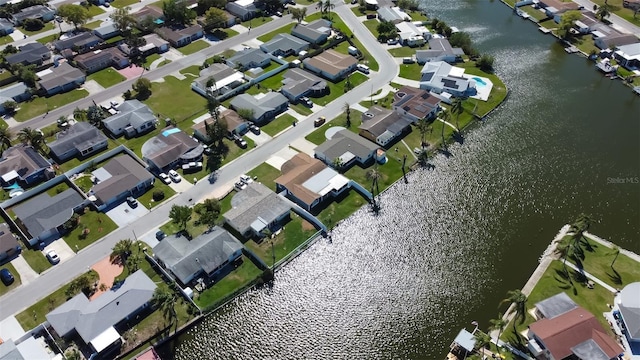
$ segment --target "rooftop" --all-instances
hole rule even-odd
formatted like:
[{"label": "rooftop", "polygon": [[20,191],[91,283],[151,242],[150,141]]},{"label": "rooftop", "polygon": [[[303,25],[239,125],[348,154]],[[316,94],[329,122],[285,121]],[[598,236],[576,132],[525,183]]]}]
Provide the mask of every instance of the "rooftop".
[{"label": "rooftop", "polygon": [[142,147],[142,154],[144,158],[153,163],[157,167],[161,169],[181,159],[186,161],[202,157],[204,149],[198,142],[179,129],[171,127],[163,130],[161,133],[145,142]]},{"label": "rooftop", "polygon": [[[30,146],[19,144],[6,149],[1,155],[0,162],[0,175],[5,182],[9,182],[15,179],[16,175],[24,179],[36,171],[50,166],[49,162]],[[4,175],[15,172],[14,177],[12,178],[8,178]]]},{"label": "rooftop", "polygon": [[[224,214],[225,221],[232,227],[242,234],[247,233],[252,227],[258,234],[266,225],[275,221],[284,213],[288,212],[291,209],[288,203],[264,185],[256,182],[252,182],[243,190],[235,194],[231,201],[232,208]],[[254,226],[257,219],[261,226]]]},{"label": "rooftop", "polygon": [[330,139],[319,145],[314,151],[318,154],[323,154],[328,161],[332,161],[337,158],[339,158],[345,163],[351,160],[354,156],[363,159],[367,159],[374,152],[379,149],[378,145],[356,134],[349,130],[345,129],[339,131]]},{"label": "rooftop", "polygon": [[134,189],[140,183],[153,179],[153,175],[149,172],[139,163],[129,155],[121,155],[109,160],[102,168],[106,178],[101,178],[99,183],[92,188],[92,191],[99,200],[105,202],[127,191]]},{"label": "rooftop", "polygon": [[550,319],[556,317],[574,309],[578,306],[566,293],[562,292],[539,302],[534,305],[538,310],[544,317]]},{"label": "rooftop", "polygon": [[73,189],[68,189],[52,197],[45,192],[31,198],[20,203],[13,208],[15,214],[20,220],[32,237],[37,237],[45,231],[58,227],[71,218],[73,213],[73,209],[83,203],[84,199],[80,194]]},{"label": "rooftop", "polygon": [[338,74],[342,71],[350,67],[355,66],[358,62],[356,58],[352,56],[339,53],[334,50],[328,50],[311,58],[306,58],[303,62],[321,70],[334,76]]},{"label": "rooftop", "polygon": [[100,144],[107,141],[107,137],[98,129],[89,123],[87,122],[77,122],[67,129],[56,134],[56,140],[48,144],[50,149],[56,156],[60,156],[75,148],[80,152],[97,144]]},{"label": "rooftop", "polygon": [[47,73],[41,76],[41,80],[39,82],[40,86],[46,91],[51,90],[78,80],[85,77],[85,74],[80,70],[72,66],[66,62],[62,62],[59,66],[48,69],[50,70]]}]

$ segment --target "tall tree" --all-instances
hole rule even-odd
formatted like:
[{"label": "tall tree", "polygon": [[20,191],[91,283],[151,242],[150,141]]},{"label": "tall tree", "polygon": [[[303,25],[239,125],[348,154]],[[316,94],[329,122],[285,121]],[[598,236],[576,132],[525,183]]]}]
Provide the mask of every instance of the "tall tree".
[{"label": "tall tree", "polygon": [[523,323],[526,317],[526,308],[527,296],[519,289],[514,290],[507,291],[507,297],[501,301],[501,304],[506,303],[514,305],[515,319],[514,317],[513,325],[514,333],[517,335],[516,321],[519,317],[521,325]]},{"label": "tall tree", "polygon": [[377,208],[376,197],[379,193],[379,187],[378,183],[380,179],[382,176],[378,169],[377,162],[376,162],[374,166],[374,168],[370,169],[366,174],[366,178],[370,180],[371,180],[372,184],[371,185],[372,199],[374,208]]},{"label": "tall tree", "polygon": [[451,113],[455,114],[456,124],[456,131],[458,132],[460,131],[459,122],[459,118],[462,113],[464,110],[463,105],[463,101],[461,98],[457,97],[452,101],[451,108]]},{"label": "tall tree", "polygon": [[445,150],[447,149],[447,145],[446,140],[444,136],[445,131],[445,127],[448,126],[447,124],[450,119],[450,114],[449,112],[445,110],[440,115],[442,123],[441,138],[442,142],[442,146]]},{"label": "tall tree", "polygon": [[323,12],[328,14],[331,19],[331,12],[335,7],[335,5],[330,1],[332,0],[327,0],[322,4]]},{"label": "tall tree", "polygon": [[87,110],[78,108],[76,107],[73,112],[73,116],[76,121],[87,121],[88,117],[87,112]]},{"label": "tall tree", "polygon": [[560,22],[558,26],[557,33],[561,38],[566,39],[570,38],[572,35],[571,30],[574,26],[576,21],[580,19],[582,15],[579,11],[575,10],[571,10],[573,11],[568,11],[564,13],[561,17]]},{"label": "tall tree", "polygon": [[150,96],[152,92],[151,91],[152,85],[151,81],[146,78],[139,78],[133,83],[132,88],[136,93],[136,97],[140,100],[142,100],[146,99]]},{"label": "tall tree", "polygon": [[501,349],[497,344],[499,341],[502,333],[507,324],[506,320],[504,320],[502,314],[498,312],[498,317],[495,319],[491,319],[490,322],[490,329],[498,331],[498,334],[496,340],[496,346],[499,356],[501,353]]},{"label": "tall tree", "polygon": [[212,7],[206,11],[205,16],[205,27],[209,30],[218,28],[223,27],[227,20],[226,12],[224,10],[214,7]]},{"label": "tall tree", "polygon": [[136,23],[136,19],[130,14],[131,8],[127,7],[122,8],[116,8],[110,16],[112,20],[114,25],[123,35],[126,38],[131,32]]},{"label": "tall tree", "polygon": [[187,7],[187,2],[183,1],[172,0],[168,0],[163,3],[163,11],[166,21],[170,24],[183,25],[187,25],[191,23],[196,17],[196,13],[192,10]]},{"label": "tall tree", "polygon": [[23,129],[18,133],[18,138],[21,143],[30,145],[36,150],[41,152],[44,144],[44,137],[40,131],[29,128],[31,127],[27,127]]},{"label": "tall tree", "polygon": [[416,124],[417,127],[419,131],[421,139],[421,148],[425,148],[427,143],[426,141],[426,137],[427,131],[428,133],[430,129],[429,122],[426,118],[421,118]]},{"label": "tall tree", "polygon": [[429,158],[429,153],[427,149],[423,147],[417,155],[418,161],[421,166],[427,166]]},{"label": "tall tree", "polygon": [[7,127],[0,127],[0,156],[4,150],[8,149],[12,145],[11,143],[13,136],[9,128]]},{"label": "tall tree", "polygon": [[200,223],[207,225],[210,228],[215,226],[221,211],[221,206],[218,200],[214,198],[204,199],[203,205],[202,203],[198,208],[199,210],[200,220],[199,218]]},{"label": "tall tree", "polygon": [[301,8],[297,8],[293,7],[289,10],[291,14],[293,19],[297,21],[298,25],[299,24],[303,21],[306,16],[307,12],[307,8],[305,7]]},{"label": "tall tree", "polygon": [[175,293],[169,288],[164,284],[157,287],[155,290],[151,300],[151,304],[162,312],[165,319],[168,320],[170,325],[176,320],[177,314],[174,305],[177,299]]},{"label": "tall tree", "polygon": [[603,21],[611,15],[611,6],[605,3],[597,9],[596,13],[596,17],[597,17],[602,21]]},{"label": "tall tree", "polygon": [[491,342],[491,338],[489,335],[482,331],[477,331],[473,334],[476,341],[476,345],[475,343],[477,349],[481,349],[482,353],[481,359],[484,359],[485,350],[486,346],[490,344]]},{"label": "tall tree", "polygon": [[192,215],[192,209],[188,206],[180,206],[174,204],[171,209],[169,215],[170,219],[176,224],[179,225],[181,230],[186,230],[187,223],[191,219]]},{"label": "tall tree", "polygon": [[124,265],[126,264],[128,258],[132,252],[133,246],[133,241],[130,239],[124,239],[117,242],[114,246],[110,255],[110,260],[113,262],[119,259],[119,262]]},{"label": "tall tree", "polygon": [[351,114],[351,110],[350,106],[348,102],[345,102],[343,106],[343,109],[346,115],[346,127],[349,128],[351,127],[351,120],[350,116]]},{"label": "tall tree", "polygon": [[84,6],[72,4],[62,4],[57,9],[57,14],[64,19],[67,23],[72,23],[75,27],[77,29],[79,25],[85,24],[87,20],[91,18],[88,10]]}]

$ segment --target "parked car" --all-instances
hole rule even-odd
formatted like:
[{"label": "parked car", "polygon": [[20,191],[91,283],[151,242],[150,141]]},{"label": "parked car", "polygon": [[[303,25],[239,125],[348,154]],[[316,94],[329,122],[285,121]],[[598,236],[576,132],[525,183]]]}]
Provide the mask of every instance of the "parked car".
[{"label": "parked car", "polygon": [[131,208],[136,208],[138,206],[138,202],[134,197],[130,196],[129,195],[126,200],[128,204]]},{"label": "parked car", "polygon": [[275,14],[276,16],[281,17],[283,16],[283,13],[279,11],[278,10]]},{"label": "parked car", "polygon": [[163,240],[166,236],[166,235],[162,230],[158,230],[155,235],[156,239],[159,241]]},{"label": "parked car", "polygon": [[50,263],[55,265],[56,264],[60,262],[60,258],[56,251],[52,249],[46,252],[46,256]]},{"label": "parked car", "polygon": [[240,181],[246,184],[249,184],[253,182],[253,180],[250,176],[246,175],[241,175],[240,177]]},{"label": "parked car", "polygon": [[394,39],[388,39],[387,42],[388,45],[394,45],[398,44],[398,39],[396,38],[392,38]]},{"label": "parked car", "polygon": [[4,268],[0,270],[0,278],[4,285],[8,286],[14,282],[14,278],[10,271],[8,269]]},{"label": "parked car", "polygon": [[314,120],[314,127],[318,127],[322,125],[326,122],[326,120],[325,116],[321,116]]},{"label": "parked car", "polygon": [[166,173],[159,173],[158,177],[160,178],[163,183],[167,184],[167,185],[171,183],[171,179],[169,177]]},{"label": "parked car", "polygon": [[57,120],[57,123],[58,127],[63,128],[65,128],[69,126],[68,120],[61,118]]},{"label": "parked car", "polygon": [[301,103],[309,107],[313,107],[313,102],[307,97],[302,97],[300,100]]},{"label": "parked car", "polygon": [[415,63],[415,60],[411,57],[404,57],[403,60],[403,64],[411,64]]},{"label": "parked car", "polygon": [[248,145],[246,141],[243,139],[239,137],[238,136],[235,140],[235,142],[240,148],[245,149],[246,149]]},{"label": "parked car", "polygon": [[370,72],[370,68],[367,66],[363,64],[358,64],[357,66],[357,70],[358,70],[365,74],[369,74]]},{"label": "parked car", "polygon": [[203,165],[203,163],[201,162],[190,162],[186,164],[183,164],[182,167],[183,171],[196,171],[202,169]]},{"label": "parked car", "polygon": [[182,180],[181,176],[173,169],[169,171],[169,176],[173,181],[177,183],[181,181]]},{"label": "parked car", "polygon": [[253,124],[252,123],[249,127],[250,131],[257,135],[259,135],[261,132],[260,128],[257,126]]},{"label": "parked car", "polygon": [[244,190],[247,186],[247,184],[246,184],[241,181],[235,183],[235,189],[238,191]]}]

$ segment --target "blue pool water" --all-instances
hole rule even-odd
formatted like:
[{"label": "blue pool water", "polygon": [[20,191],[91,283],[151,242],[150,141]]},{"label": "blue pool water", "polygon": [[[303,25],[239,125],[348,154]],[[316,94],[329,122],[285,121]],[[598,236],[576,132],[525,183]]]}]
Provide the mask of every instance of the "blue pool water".
[{"label": "blue pool water", "polygon": [[171,128],[173,129],[169,129],[162,132],[162,135],[165,137],[169,136],[171,134],[176,133],[182,131],[178,128]]},{"label": "blue pool water", "polygon": [[485,81],[480,78],[476,77],[472,77],[472,79],[476,81],[476,83],[480,86],[485,86],[488,84]]},{"label": "blue pool water", "polygon": [[9,190],[17,189],[21,189],[20,185],[16,182],[8,186],[4,187],[4,189]]}]

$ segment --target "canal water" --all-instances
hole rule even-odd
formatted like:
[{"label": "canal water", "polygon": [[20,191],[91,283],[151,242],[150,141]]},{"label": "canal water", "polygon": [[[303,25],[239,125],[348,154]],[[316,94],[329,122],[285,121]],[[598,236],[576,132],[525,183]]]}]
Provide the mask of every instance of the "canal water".
[{"label": "canal water", "polygon": [[381,196],[382,212],[376,216],[364,208],[333,230],[333,242],[320,241],[276,274],[274,285],[243,296],[160,350],[164,359],[442,359],[458,330],[476,319],[484,329],[497,314],[497,305],[509,289],[521,288],[537,264],[538,257],[563,224],[570,222],[582,211],[593,216],[592,232],[640,253],[640,152],[640,99],[619,82],[606,79],[595,71],[593,63],[574,55],[567,55],[554,39],[539,33],[534,25],[519,18],[498,1],[425,0],[429,15],[438,17],[471,34],[481,51],[495,55],[497,71],[511,91],[508,101],[483,123],[478,123],[467,132],[464,143],[451,146],[452,157],[437,156],[433,161],[434,170],[419,170],[409,175],[409,184],[398,183]]}]

